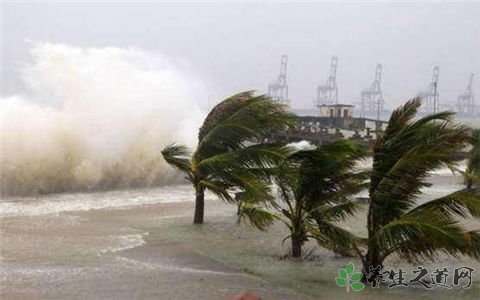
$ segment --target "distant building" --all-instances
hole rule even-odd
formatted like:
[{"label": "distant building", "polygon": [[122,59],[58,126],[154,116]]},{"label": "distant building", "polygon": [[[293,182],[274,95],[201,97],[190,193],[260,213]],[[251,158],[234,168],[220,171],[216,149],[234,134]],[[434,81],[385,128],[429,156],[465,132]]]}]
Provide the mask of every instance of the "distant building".
[{"label": "distant building", "polygon": [[334,104],[330,105],[322,105],[318,106],[318,113],[320,117],[341,118],[351,118],[353,117],[354,105],[340,104]]}]

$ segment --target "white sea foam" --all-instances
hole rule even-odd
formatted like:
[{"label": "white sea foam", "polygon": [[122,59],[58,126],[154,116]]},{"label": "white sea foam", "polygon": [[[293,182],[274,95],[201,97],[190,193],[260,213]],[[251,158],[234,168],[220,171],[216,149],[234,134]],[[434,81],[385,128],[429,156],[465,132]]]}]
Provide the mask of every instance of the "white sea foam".
[{"label": "white sea foam", "polygon": [[101,250],[99,254],[102,254],[110,252],[113,253],[122,251],[134,248],[145,244],[143,237],[149,234],[145,231],[144,233],[138,234],[116,235],[110,236],[109,239],[111,240],[112,246],[105,249]]},{"label": "white sea foam", "polygon": [[0,152],[1,182],[2,193],[14,195],[123,187],[155,185],[170,182],[173,172],[161,158],[160,151],[167,143],[178,142],[193,145],[204,114],[198,104],[199,99],[207,98],[202,85],[184,66],[156,53],[151,53],[137,49],[124,49],[112,47],[100,48],[81,48],[68,45],[36,42],[31,44],[32,63],[22,64],[21,73],[25,83],[25,89],[17,94],[2,98],[0,111],[2,140]]},{"label": "white sea foam", "polygon": [[7,199],[0,203],[0,217],[31,216],[50,214],[56,214],[64,212],[96,210],[103,209],[123,209],[131,207],[161,203],[169,203],[188,202],[194,200],[194,193],[190,185],[170,185],[157,188],[145,190],[126,190],[96,193],[85,193],[63,194],[44,196],[39,198],[35,197],[11,198]]},{"label": "white sea foam", "polygon": [[116,260],[122,262],[126,265],[132,267],[142,268],[154,270],[161,270],[177,272],[196,274],[212,275],[229,276],[227,275],[234,276],[248,276],[247,274],[234,272],[227,272],[204,269],[193,268],[177,266],[172,264],[153,263],[149,262],[144,262],[137,260],[120,256],[116,256]]}]

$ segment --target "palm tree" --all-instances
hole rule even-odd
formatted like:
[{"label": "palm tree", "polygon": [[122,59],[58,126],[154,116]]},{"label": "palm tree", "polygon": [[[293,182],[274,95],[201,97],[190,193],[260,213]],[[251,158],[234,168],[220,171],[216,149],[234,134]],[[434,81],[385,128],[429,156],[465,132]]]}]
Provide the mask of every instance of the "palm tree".
[{"label": "palm tree", "polygon": [[467,189],[471,190],[475,184],[478,188],[480,185],[480,129],[472,129],[472,140],[471,144],[472,148],[469,152],[467,160],[467,166],[464,174],[465,180],[466,186],[467,184]]},{"label": "palm tree", "polygon": [[310,238],[316,239],[321,246],[339,252],[349,248],[353,235],[334,224],[353,214],[357,208],[357,204],[348,200],[348,197],[367,187],[368,172],[355,170],[356,162],[367,155],[368,148],[347,140],[341,140],[318,148],[298,151],[291,154],[279,166],[274,180],[279,192],[279,197],[282,201],[272,205],[278,213],[271,212],[254,203],[243,204],[244,213],[249,216],[251,220],[265,220],[269,222],[259,222],[261,228],[274,219],[280,219],[288,228],[291,234],[283,240],[290,238],[292,249],[292,257],[302,257],[302,245]]},{"label": "palm tree", "polygon": [[221,199],[232,203],[236,201],[233,192],[242,193],[245,198],[271,200],[270,191],[268,180],[274,165],[286,155],[287,149],[278,144],[270,143],[263,143],[264,139],[279,130],[284,130],[286,126],[293,125],[293,116],[286,112],[285,106],[272,101],[266,95],[254,96],[253,92],[248,91],[229,97],[212,109],[199,131],[198,138],[198,145],[191,156],[186,147],[174,144],[168,146],[163,149],[162,154],[167,163],[187,174],[186,179],[191,182],[195,190],[195,201],[194,224],[202,224],[204,219],[204,198],[206,189]]},{"label": "palm tree", "polygon": [[464,148],[470,140],[469,128],[453,122],[453,112],[442,112],[415,119],[416,113],[422,102],[419,98],[415,98],[395,110],[390,118],[387,128],[377,141],[373,150],[373,165],[369,193],[370,199],[367,222],[368,237],[360,242],[366,246],[366,254],[361,253],[359,243],[354,248],[363,261],[364,280],[369,281],[376,277],[382,268],[384,260],[393,253],[408,261],[433,260],[441,253],[455,256],[460,254],[480,258],[480,231],[466,231],[459,222],[459,218],[480,217],[480,196],[470,193],[466,190],[460,190],[448,195],[420,204],[416,200],[421,193],[421,189],[430,185],[426,179],[434,169],[444,166],[455,167],[456,163],[455,152]]}]

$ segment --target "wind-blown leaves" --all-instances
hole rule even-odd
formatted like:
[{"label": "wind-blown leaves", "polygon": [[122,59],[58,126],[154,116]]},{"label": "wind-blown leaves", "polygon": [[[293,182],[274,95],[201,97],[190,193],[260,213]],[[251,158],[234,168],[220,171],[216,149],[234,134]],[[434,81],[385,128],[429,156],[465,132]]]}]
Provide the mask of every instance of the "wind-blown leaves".
[{"label": "wind-blown leaves", "polygon": [[480,217],[480,197],[477,196],[465,190],[460,190],[445,196],[427,202],[414,208],[405,214],[406,215],[434,214],[438,218],[449,220],[454,220],[455,216],[463,218],[467,218],[471,216],[476,217]]},{"label": "wind-blown leaves", "polygon": [[[232,203],[238,203],[232,193],[242,193],[250,199],[261,199],[268,202],[272,200],[270,188],[270,177],[276,169],[276,165],[290,153],[289,149],[278,144],[264,143],[265,139],[277,131],[283,130],[295,123],[292,115],[286,111],[286,107],[273,101],[265,95],[255,96],[253,92],[248,91],[229,97],[214,107],[205,120],[199,131],[199,139],[198,144],[193,154],[189,157],[185,147],[173,144],[163,148],[162,155],[169,164],[185,172],[196,189],[197,201],[203,202],[203,195],[205,188],[223,200]],[[195,215],[199,223],[203,222],[203,205],[196,205],[200,211],[196,211]],[[252,212],[245,216],[255,216]],[[254,224],[262,224],[255,220]]]},{"label": "wind-blown leaves", "polygon": [[214,108],[207,117],[199,133],[199,143],[195,155],[203,159],[218,154],[241,149],[247,147],[246,142],[259,143],[265,138],[273,134],[277,131],[286,129],[289,126],[293,126],[294,122],[293,116],[285,111],[285,106],[274,102],[264,95],[254,96],[252,92],[245,92],[233,96],[225,100]]},{"label": "wind-blown leaves", "polygon": [[469,231],[464,234],[465,241],[464,245],[459,250],[463,253],[461,254],[467,255],[474,258],[478,260],[480,260],[480,230],[471,230],[473,231]]},{"label": "wind-blown leaves", "polygon": [[226,177],[233,170],[246,170],[249,174],[253,174],[263,179],[268,180],[272,173],[275,169],[277,164],[285,158],[291,151],[289,148],[278,144],[268,143],[264,143],[260,144],[254,144],[244,148],[212,156],[204,159],[197,164],[197,168],[207,173],[222,174]]},{"label": "wind-blown leaves", "polygon": [[351,202],[350,197],[367,187],[368,172],[356,169],[356,165],[359,160],[367,156],[369,152],[367,148],[353,142],[345,140],[341,140],[316,149],[300,150],[291,154],[279,167],[275,179],[282,202],[274,206],[283,215],[282,220],[290,230],[292,243],[299,241],[304,242],[309,237],[316,239],[319,245],[339,253],[352,248],[357,238],[347,231],[334,224],[354,214],[358,208],[358,204]]},{"label": "wind-blown leaves", "polygon": [[161,152],[163,156],[167,163],[171,165],[184,172],[188,172],[190,168],[190,162],[189,153],[187,147],[183,145],[170,144],[165,147]]},{"label": "wind-blown leaves", "polygon": [[[259,200],[259,194],[250,195],[246,193],[241,193],[239,212],[240,216],[248,215],[253,225],[263,230],[276,218],[280,219],[290,230],[290,235],[283,240],[290,238],[292,242],[292,256],[301,255],[301,245],[310,238],[316,239],[321,246],[339,252],[350,248],[359,239],[347,231],[333,224],[354,214],[358,207],[356,203],[350,201],[349,197],[366,188],[369,173],[362,170],[357,170],[356,165],[359,160],[367,156],[369,152],[367,148],[351,141],[342,140],[315,149],[295,150],[285,147],[275,153],[283,153],[279,156],[271,156],[278,160],[264,162],[268,165],[275,166],[269,171],[273,171],[274,182],[278,190],[278,195],[281,201],[265,201]],[[271,212],[272,208],[278,212],[275,216]],[[258,161],[254,164],[264,164]],[[264,151],[260,146],[259,150]]]},{"label": "wind-blown leaves", "polygon": [[266,230],[274,221],[278,219],[276,215],[266,209],[253,204],[246,203],[242,203],[239,207],[238,216],[240,220],[248,221],[251,225],[261,230]]},{"label": "wind-blown leaves", "polygon": [[351,251],[354,251],[355,245],[361,243],[361,239],[356,236],[349,231],[340,227],[332,222],[324,222],[321,220],[316,220],[315,224],[310,223],[308,227],[310,232],[312,236],[317,242],[322,247],[333,251],[340,254],[345,255],[350,254]]},{"label": "wind-blown leaves", "polygon": [[440,254],[455,256],[466,255],[479,259],[480,247],[480,234],[476,231],[466,231],[458,220],[466,218],[480,217],[480,196],[468,189],[458,191],[431,201],[418,205],[417,200],[422,188],[430,185],[427,180],[433,171],[441,167],[456,169],[458,159],[455,152],[465,148],[472,139],[470,130],[465,126],[453,122],[454,113],[442,112],[416,119],[416,113],[422,102],[419,98],[414,98],[393,112],[386,129],[374,146],[373,163],[369,193],[370,199],[367,221],[368,237],[365,242],[368,247],[366,255],[359,253],[364,263],[364,271],[382,264],[385,258],[394,253],[409,261],[433,260]]},{"label": "wind-blown leaves", "polygon": [[453,255],[459,254],[459,247],[465,242],[463,236],[463,229],[459,226],[457,222],[442,220],[432,215],[423,214],[413,216],[407,215],[384,226],[371,237],[370,241],[376,244],[378,248],[382,250],[381,255],[385,257],[394,252],[396,252],[403,258],[409,261],[418,261],[427,259],[432,260],[441,252]]},{"label": "wind-blown leaves", "polygon": [[467,184],[467,188],[472,189],[474,185],[480,188],[480,129],[473,129],[472,132],[471,145],[472,147],[468,154],[467,162],[467,166],[465,172],[464,171],[465,183]]},{"label": "wind-blown leaves", "polygon": [[413,99],[393,113],[388,126],[383,137],[379,139],[374,149],[373,173],[371,179],[370,196],[375,205],[382,208],[371,212],[373,219],[378,220],[377,224],[385,224],[399,217],[415,203],[415,199],[420,193],[421,188],[429,186],[426,179],[432,171],[440,167],[454,165],[456,161],[454,153],[466,146],[469,140],[469,129],[465,126],[452,123],[453,113],[445,112],[427,116],[414,121],[416,109],[421,105],[420,99]]}]

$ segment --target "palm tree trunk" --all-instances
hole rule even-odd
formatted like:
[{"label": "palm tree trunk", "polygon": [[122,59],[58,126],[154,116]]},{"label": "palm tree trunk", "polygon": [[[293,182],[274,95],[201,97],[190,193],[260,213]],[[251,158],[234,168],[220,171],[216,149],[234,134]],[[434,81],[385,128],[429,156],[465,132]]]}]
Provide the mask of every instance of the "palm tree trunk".
[{"label": "palm tree trunk", "polygon": [[376,252],[377,251],[368,251],[366,255],[364,260],[362,273],[363,273],[362,281],[371,285],[374,287],[380,282],[376,281],[378,280],[380,275],[383,268],[383,263],[378,256]]},{"label": "palm tree trunk", "polygon": [[299,258],[302,256],[302,252],[303,238],[301,235],[294,235],[291,237],[292,247],[292,257],[295,258]]},{"label": "palm tree trunk", "polygon": [[196,224],[203,224],[204,218],[204,188],[202,187],[196,187],[195,209],[194,214],[194,219],[193,223]]},{"label": "palm tree trunk", "polygon": [[468,179],[467,182],[467,190],[471,190],[473,187],[473,181],[470,179]]}]

